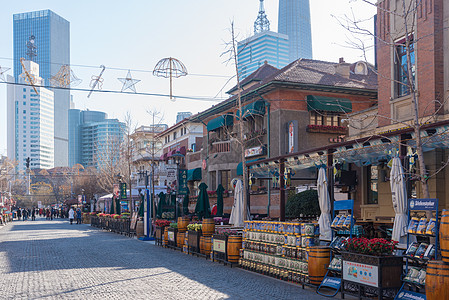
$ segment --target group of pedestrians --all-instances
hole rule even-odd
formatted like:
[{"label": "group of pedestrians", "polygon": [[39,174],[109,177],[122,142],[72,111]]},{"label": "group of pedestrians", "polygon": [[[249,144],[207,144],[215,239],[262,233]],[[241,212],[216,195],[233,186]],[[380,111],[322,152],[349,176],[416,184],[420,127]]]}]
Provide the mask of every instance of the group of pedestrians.
[{"label": "group of pedestrians", "polygon": [[76,212],[72,209],[74,208],[70,208],[69,212],[68,212],[70,224],[73,224],[73,222],[76,216],[76,224],[82,224],[82,214],[80,208],[77,208]]},{"label": "group of pedestrians", "polygon": [[32,207],[34,208],[18,208],[16,212],[16,216],[18,220],[22,220],[25,221],[29,219],[31,216],[31,220],[34,221],[36,216],[37,212],[36,208]]}]

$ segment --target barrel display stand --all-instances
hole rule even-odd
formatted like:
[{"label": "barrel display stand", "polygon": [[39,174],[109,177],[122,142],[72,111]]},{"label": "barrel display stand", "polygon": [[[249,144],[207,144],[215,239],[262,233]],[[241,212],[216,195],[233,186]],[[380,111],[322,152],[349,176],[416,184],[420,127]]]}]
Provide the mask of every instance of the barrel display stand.
[{"label": "barrel display stand", "polygon": [[449,299],[449,264],[442,261],[428,261],[426,271],[426,294],[427,300],[436,300]]},{"label": "barrel display stand", "polygon": [[[448,241],[444,241],[440,246],[439,241],[439,234],[440,226],[438,218],[438,199],[416,199],[412,198],[408,200],[408,226],[411,219],[411,212],[416,211],[432,211],[435,215],[436,222],[435,227],[436,231],[435,235],[427,235],[407,233],[407,249],[409,248],[411,236],[415,236],[421,239],[428,239],[435,238],[435,261],[429,261],[415,258],[404,255],[405,265],[405,276],[408,272],[410,266],[417,266],[421,268],[426,268],[426,284],[422,285],[417,283],[403,280],[402,286],[394,299],[408,299],[403,297],[405,291],[406,292],[416,299],[426,299],[426,294],[428,294],[427,287],[431,286],[431,289],[443,294],[427,296],[427,299],[436,299],[440,300],[445,299],[449,299],[449,297],[440,297],[444,294],[449,292],[449,277],[445,280],[446,284],[443,288],[434,287],[435,284],[440,282],[440,279],[444,278],[449,275],[449,258],[445,259],[447,261],[436,261],[438,254],[438,250],[441,246],[441,253],[444,257],[444,252],[449,253],[449,225],[449,215],[445,217],[443,212],[442,224],[443,235],[447,235]],[[428,281],[429,277],[429,270],[430,272],[430,286]],[[448,218],[445,222],[443,218]],[[447,226],[447,230],[445,230],[445,226]],[[442,271],[442,274],[437,273]]]}]

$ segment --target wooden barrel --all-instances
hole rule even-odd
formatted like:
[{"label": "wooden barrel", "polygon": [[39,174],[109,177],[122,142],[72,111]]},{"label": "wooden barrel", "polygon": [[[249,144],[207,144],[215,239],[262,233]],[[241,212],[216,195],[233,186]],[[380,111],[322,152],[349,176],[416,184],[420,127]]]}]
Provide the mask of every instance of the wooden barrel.
[{"label": "wooden barrel", "polygon": [[427,262],[426,275],[426,300],[436,300],[449,299],[449,264],[447,264],[443,261],[432,261]]},{"label": "wooden barrel", "polygon": [[203,219],[202,224],[202,232],[203,236],[212,236],[215,232],[215,220],[212,218],[208,218],[210,219]]},{"label": "wooden barrel", "polygon": [[136,234],[137,238],[144,236],[144,222],[142,221],[137,221],[136,228]]},{"label": "wooden barrel", "polygon": [[184,244],[185,238],[185,232],[181,233],[179,231],[176,238],[177,240],[177,246],[178,248],[182,248]]},{"label": "wooden barrel", "polygon": [[190,222],[190,221],[189,217],[185,217],[186,216],[182,217],[178,217],[178,232],[185,232],[187,230],[187,226]]},{"label": "wooden barrel", "polygon": [[449,263],[449,211],[447,210],[443,210],[441,219],[440,223],[439,232],[441,255],[443,261]]},{"label": "wooden barrel", "polygon": [[330,248],[325,246],[314,246],[309,248],[308,263],[308,268],[310,283],[315,285],[319,285],[322,281],[327,271],[327,268],[330,262]]},{"label": "wooden barrel", "polygon": [[204,238],[206,237],[202,236],[200,238],[200,252],[201,254],[205,254],[205,247]]},{"label": "wooden barrel", "polygon": [[164,245],[168,245],[168,230],[169,226],[166,226],[164,230]]},{"label": "wooden barrel", "polygon": [[229,237],[228,235],[227,248],[227,261],[232,262],[238,262],[239,260],[239,256],[240,250],[242,247],[242,236],[236,236],[230,235]]},{"label": "wooden barrel", "polygon": [[212,237],[204,237],[203,240],[203,247],[204,253],[205,255],[209,256],[212,249]]}]

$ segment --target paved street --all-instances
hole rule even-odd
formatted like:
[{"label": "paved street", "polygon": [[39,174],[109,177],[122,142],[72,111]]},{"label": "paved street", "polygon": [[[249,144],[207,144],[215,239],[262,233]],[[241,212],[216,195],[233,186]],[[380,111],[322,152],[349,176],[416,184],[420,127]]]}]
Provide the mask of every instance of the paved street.
[{"label": "paved street", "polygon": [[149,243],[92,228],[87,225],[69,225],[68,221],[38,219],[37,221],[16,221],[0,228],[0,299],[7,299],[310,299],[327,299],[318,295],[311,289],[304,290],[296,286],[236,268],[231,268],[172,250],[162,248]]}]

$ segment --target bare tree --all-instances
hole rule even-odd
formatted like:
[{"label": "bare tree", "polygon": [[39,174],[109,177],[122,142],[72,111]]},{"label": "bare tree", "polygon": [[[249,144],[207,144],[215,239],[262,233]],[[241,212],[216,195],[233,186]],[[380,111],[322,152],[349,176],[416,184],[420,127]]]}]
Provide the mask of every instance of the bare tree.
[{"label": "bare tree", "polygon": [[121,159],[125,165],[124,172],[125,170],[124,176],[128,184],[129,190],[129,208],[132,213],[134,210],[134,202],[132,198],[132,179],[133,163],[134,155],[136,148],[135,142],[134,142],[132,133],[134,132],[137,127],[137,124],[134,124],[130,113],[128,111],[125,115],[125,122],[126,126],[125,133],[125,138],[121,146]]},{"label": "bare tree", "polygon": [[[424,153],[423,148],[426,143],[421,136],[422,129],[425,124],[438,119],[438,115],[442,113],[442,110],[447,99],[434,99],[431,103],[424,107],[420,103],[420,92],[416,83],[415,73],[416,68],[413,62],[414,51],[417,46],[428,42],[429,35],[417,36],[418,16],[419,10],[423,4],[421,0],[401,0],[395,1],[396,5],[390,5],[390,0],[383,1],[363,0],[354,0],[351,2],[362,2],[370,6],[374,6],[385,21],[380,29],[384,34],[379,32],[375,33],[362,24],[367,20],[358,19],[355,14],[339,19],[341,25],[349,31],[352,35],[353,40],[347,44],[351,47],[361,50],[366,60],[367,50],[373,46],[366,45],[366,37],[375,39],[380,46],[386,46],[393,50],[395,61],[399,61],[398,48],[405,52],[406,64],[401,66],[398,70],[403,76],[402,80],[383,73],[379,73],[373,69],[381,80],[387,80],[394,84],[406,94],[410,95],[411,100],[412,116],[412,120],[402,121],[379,113],[376,118],[384,118],[391,122],[391,124],[400,124],[413,129],[416,141],[415,146],[418,159],[418,163],[417,167],[418,171],[417,178],[421,184],[422,193],[425,198],[430,198],[428,183],[428,179],[441,171],[449,162],[445,162],[442,167],[438,168],[433,174],[429,174],[424,159]],[[443,49],[433,49],[434,45],[432,43],[431,48],[426,51],[443,51]],[[375,120],[372,116],[364,115],[362,118]],[[389,26],[390,22],[395,22],[394,31],[392,26]],[[352,125],[361,120],[351,120]],[[436,31],[445,30],[448,28],[443,28]],[[439,32],[436,34],[443,34]]]}]

